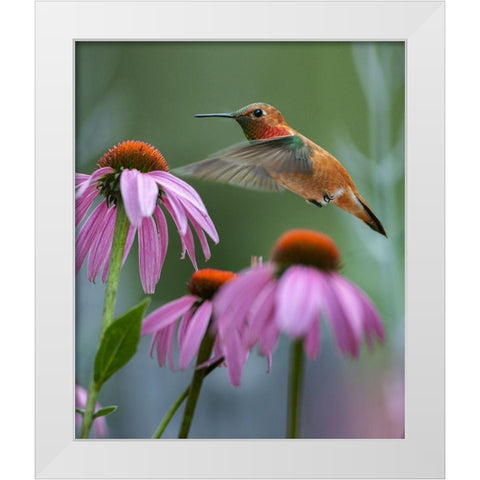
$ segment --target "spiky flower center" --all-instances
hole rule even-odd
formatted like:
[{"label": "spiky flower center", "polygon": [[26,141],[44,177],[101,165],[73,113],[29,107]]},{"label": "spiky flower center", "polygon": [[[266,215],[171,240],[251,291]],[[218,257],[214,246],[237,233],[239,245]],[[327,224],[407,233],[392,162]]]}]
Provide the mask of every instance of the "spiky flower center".
[{"label": "spiky flower center", "polygon": [[154,171],[163,171],[168,172],[168,166],[162,154],[154,147],[142,141],[137,141],[129,140],[120,143],[109,149],[97,163],[97,168],[112,167],[115,171],[102,177],[98,183],[99,190],[108,202],[115,203],[119,196],[119,184],[122,171],[126,169],[135,169],[143,173]]},{"label": "spiky flower center", "polygon": [[299,229],[289,231],[282,235],[275,244],[271,257],[272,262],[279,264],[280,268],[284,268],[294,264],[298,264],[312,266],[326,271],[337,270],[340,264],[340,255],[337,247],[333,240],[327,235],[312,231]]},{"label": "spiky flower center", "polygon": [[168,166],[162,154],[154,147],[142,141],[137,141],[129,140],[118,144],[108,150],[97,163],[97,168],[109,166],[116,170],[131,169],[136,169],[144,173],[152,171],[168,171]]},{"label": "spiky flower center", "polygon": [[191,293],[203,299],[211,299],[220,287],[237,276],[232,272],[213,269],[204,269],[198,271],[193,274],[187,286]]}]

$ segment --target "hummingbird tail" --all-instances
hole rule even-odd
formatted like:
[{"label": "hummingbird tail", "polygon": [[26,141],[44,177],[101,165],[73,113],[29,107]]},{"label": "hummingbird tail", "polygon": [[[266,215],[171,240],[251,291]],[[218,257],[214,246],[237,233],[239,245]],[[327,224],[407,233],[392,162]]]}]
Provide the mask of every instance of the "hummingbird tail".
[{"label": "hummingbird tail", "polygon": [[362,206],[364,210],[363,215],[359,215],[359,218],[365,222],[368,226],[377,232],[387,237],[387,234],[382,224],[376,216],[368,205],[358,193],[355,196]]},{"label": "hummingbird tail", "polygon": [[382,224],[365,201],[357,191],[352,189],[336,199],[334,202],[337,206],[359,218],[371,228],[377,232],[387,237],[386,232]]}]

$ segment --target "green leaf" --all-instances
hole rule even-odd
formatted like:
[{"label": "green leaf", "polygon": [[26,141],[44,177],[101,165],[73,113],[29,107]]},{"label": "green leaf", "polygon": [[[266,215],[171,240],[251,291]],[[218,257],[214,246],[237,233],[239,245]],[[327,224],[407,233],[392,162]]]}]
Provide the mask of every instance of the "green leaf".
[{"label": "green leaf", "polygon": [[109,414],[114,412],[118,407],[114,405],[110,406],[107,406],[100,409],[96,412],[94,413],[93,418],[94,419],[103,416],[109,415]]},{"label": "green leaf", "polygon": [[126,364],[133,356],[136,352],[140,337],[142,318],[151,299],[147,298],[142,302],[117,319],[112,322],[105,332],[95,358],[94,369],[94,380],[99,387],[109,378]]},{"label": "green leaf", "polygon": [[76,408],[75,411],[83,416],[84,416],[85,410],[83,409]]}]

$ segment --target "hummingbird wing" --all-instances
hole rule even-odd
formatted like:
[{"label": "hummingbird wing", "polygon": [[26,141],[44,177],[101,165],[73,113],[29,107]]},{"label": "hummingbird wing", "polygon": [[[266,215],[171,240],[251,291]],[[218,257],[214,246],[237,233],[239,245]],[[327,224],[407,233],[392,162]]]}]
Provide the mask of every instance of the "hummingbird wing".
[{"label": "hummingbird wing", "polygon": [[271,174],[292,173],[303,173],[308,174],[312,173],[312,165],[309,148],[299,136],[294,135],[262,140],[256,140],[240,143],[215,153],[205,160],[175,169],[176,173],[222,182],[259,190],[278,191],[283,189],[271,176]]}]

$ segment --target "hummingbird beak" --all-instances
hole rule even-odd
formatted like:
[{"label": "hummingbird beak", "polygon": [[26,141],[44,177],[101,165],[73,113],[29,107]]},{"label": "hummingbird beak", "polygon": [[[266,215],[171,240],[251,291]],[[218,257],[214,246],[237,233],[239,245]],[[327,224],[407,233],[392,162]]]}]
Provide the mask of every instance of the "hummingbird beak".
[{"label": "hummingbird beak", "polygon": [[206,117],[219,117],[230,118],[234,118],[234,115],[230,113],[214,113],[210,114],[195,114],[195,117],[201,118]]}]

